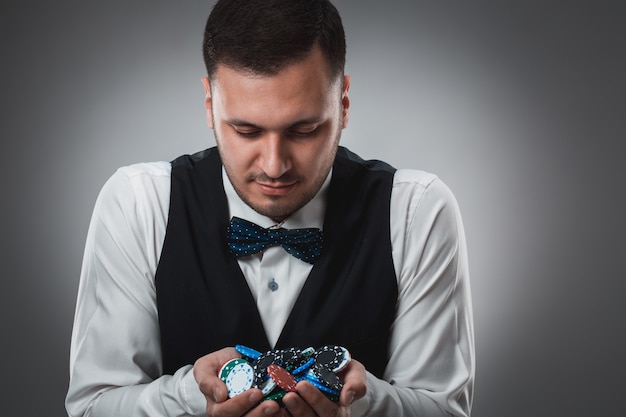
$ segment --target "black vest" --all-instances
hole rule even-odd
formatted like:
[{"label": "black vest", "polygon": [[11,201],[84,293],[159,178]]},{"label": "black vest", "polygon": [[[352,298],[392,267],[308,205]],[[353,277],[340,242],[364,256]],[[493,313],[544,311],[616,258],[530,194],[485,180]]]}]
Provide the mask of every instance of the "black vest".
[{"label": "black vest", "polygon": [[[375,375],[381,378],[387,363],[390,327],[395,316],[397,283],[392,259],[389,224],[389,205],[394,169],[381,161],[365,161],[341,146],[334,163],[323,229],[324,241],[321,255],[308,276],[275,347],[319,347],[325,344],[343,345]],[[227,250],[226,235],[229,213],[221,175],[222,164],[217,149],[212,148],[193,155],[181,156],[172,162],[170,208],[165,240],[156,275],[157,302],[160,326],[164,373],[171,374],[182,366],[194,363],[199,357],[227,346],[243,344],[264,352],[270,348],[255,302],[236,260]]]}]

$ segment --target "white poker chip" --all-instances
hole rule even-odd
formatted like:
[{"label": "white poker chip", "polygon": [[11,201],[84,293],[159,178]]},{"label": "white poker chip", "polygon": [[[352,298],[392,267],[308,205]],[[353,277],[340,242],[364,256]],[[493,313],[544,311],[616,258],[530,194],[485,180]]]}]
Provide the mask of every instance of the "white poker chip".
[{"label": "white poker chip", "polygon": [[254,373],[252,366],[246,361],[242,359],[233,359],[224,364],[219,372],[220,378],[226,384],[229,398],[231,398],[246,391],[251,388],[253,383]]},{"label": "white poker chip", "polygon": [[275,381],[271,378],[269,378],[263,382],[259,387],[261,390],[263,394],[263,396],[267,396],[268,395],[275,389],[277,385]]},{"label": "white poker chip", "polygon": [[345,347],[341,346],[340,347],[343,352],[343,356],[340,362],[332,371],[336,373],[341,371],[342,370],[349,364],[351,360],[351,356],[349,352]]}]

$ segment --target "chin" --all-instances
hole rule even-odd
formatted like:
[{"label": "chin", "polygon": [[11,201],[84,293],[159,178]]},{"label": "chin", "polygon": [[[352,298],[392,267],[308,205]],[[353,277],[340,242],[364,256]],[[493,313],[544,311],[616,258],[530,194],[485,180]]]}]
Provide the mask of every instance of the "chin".
[{"label": "chin", "polygon": [[273,204],[268,204],[251,206],[254,210],[263,215],[277,221],[283,221],[300,208],[282,204],[280,205]]}]

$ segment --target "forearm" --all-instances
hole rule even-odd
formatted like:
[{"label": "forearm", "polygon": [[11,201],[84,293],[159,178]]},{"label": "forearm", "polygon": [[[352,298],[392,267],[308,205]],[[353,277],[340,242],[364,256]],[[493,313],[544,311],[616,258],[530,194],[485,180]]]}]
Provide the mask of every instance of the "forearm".
[{"label": "forearm", "polygon": [[383,417],[388,416],[400,417],[417,416],[444,416],[449,417],[449,415],[443,412],[433,400],[417,391],[404,388],[396,387],[383,380],[381,380],[369,373],[367,375],[367,395],[352,405],[351,409],[353,417],[374,417],[379,416]]},{"label": "forearm", "polygon": [[399,417],[426,417],[449,417],[453,415],[461,417],[467,417],[466,413],[460,410],[458,414],[452,414],[439,406],[437,401],[434,398],[439,395],[435,393],[430,393],[422,390],[399,387],[377,378],[368,372],[367,377],[367,395],[354,403],[351,407],[352,417],[386,417],[390,416]]},{"label": "forearm", "polygon": [[166,375],[155,380],[150,383],[116,388],[106,390],[94,399],[84,417],[136,417],[143,416],[158,417],[162,416],[173,417],[202,416],[206,415],[206,401],[198,389],[193,375],[192,366],[190,365],[180,369],[172,376]]}]

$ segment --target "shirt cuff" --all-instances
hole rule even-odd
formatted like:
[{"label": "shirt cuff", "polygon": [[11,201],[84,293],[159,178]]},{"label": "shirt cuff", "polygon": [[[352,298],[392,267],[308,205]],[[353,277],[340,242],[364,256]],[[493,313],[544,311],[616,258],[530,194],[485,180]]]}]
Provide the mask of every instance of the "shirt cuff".
[{"label": "shirt cuff", "polygon": [[367,388],[366,393],[363,397],[359,399],[354,401],[350,406],[350,413],[352,417],[359,417],[366,416],[371,409],[371,405],[373,398],[372,386],[371,382],[372,378],[376,379],[373,375],[366,371],[366,380]]},{"label": "shirt cuff", "polygon": [[192,365],[187,365],[185,372],[186,372],[181,381],[181,395],[187,409],[188,413],[194,416],[202,416],[206,415],[206,399],[204,395],[200,390],[196,380],[195,379]]},{"label": "shirt cuff", "polygon": [[350,415],[353,417],[362,417],[366,415],[370,409],[371,399],[371,394],[368,388],[365,396],[353,402],[350,407]]}]

